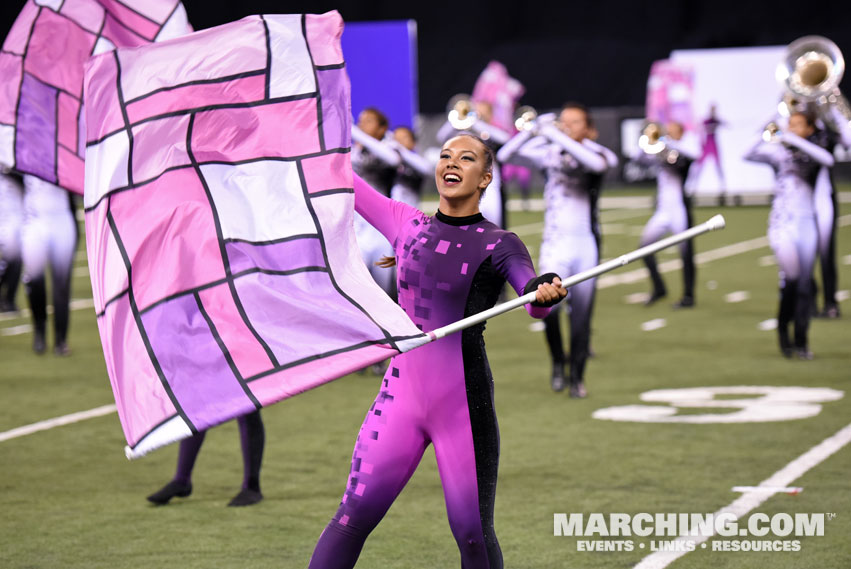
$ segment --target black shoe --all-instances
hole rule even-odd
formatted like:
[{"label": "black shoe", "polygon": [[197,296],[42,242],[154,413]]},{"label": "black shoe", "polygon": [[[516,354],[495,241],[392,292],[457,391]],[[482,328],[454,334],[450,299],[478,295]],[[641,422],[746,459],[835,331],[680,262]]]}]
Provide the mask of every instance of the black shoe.
[{"label": "black shoe", "polygon": [[685,296],[671,306],[675,309],[688,308],[694,307],[695,301],[693,297]]},{"label": "black shoe", "polygon": [[54,354],[61,357],[66,357],[71,355],[71,350],[69,346],[64,342],[60,342],[55,345],[54,350]]},{"label": "black shoe", "polygon": [[578,382],[571,382],[569,389],[569,397],[574,398],[587,398],[587,392],[583,381]]},{"label": "black shoe", "polygon": [[18,309],[17,305],[13,302],[8,301],[4,300],[0,300],[0,313],[17,313]]},{"label": "black shoe", "polygon": [[43,335],[36,333],[33,340],[33,350],[36,354],[41,355],[45,353],[46,349],[46,343],[45,338]]},{"label": "black shoe", "polygon": [[835,319],[840,318],[840,313],[839,308],[837,304],[832,304],[830,305],[825,305],[824,309],[820,312],[815,315],[816,318]]},{"label": "black shoe", "polygon": [[553,365],[551,379],[551,386],[552,390],[556,392],[560,392],[564,390],[566,384],[564,374],[564,363],[555,363],[554,361]]},{"label": "black shoe", "polygon": [[263,500],[263,494],[258,490],[243,488],[228,504],[228,506],[233,507],[249,506],[257,503]]},{"label": "black shoe", "polygon": [[813,352],[808,349],[809,348],[796,348],[795,352],[799,360],[807,360],[805,361],[813,360],[814,356]]},{"label": "black shoe", "polygon": [[667,295],[666,291],[653,291],[649,298],[644,302],[644,306],[651,306],[659,300],[663,298]]},{"label": "black shoe", "polygon": [[174,497],[188,497],[192,492],[192,483],[184,483],[172,480],[161,489],[155,493],[147,497],[147,500],[158,505],[165,505]]}]

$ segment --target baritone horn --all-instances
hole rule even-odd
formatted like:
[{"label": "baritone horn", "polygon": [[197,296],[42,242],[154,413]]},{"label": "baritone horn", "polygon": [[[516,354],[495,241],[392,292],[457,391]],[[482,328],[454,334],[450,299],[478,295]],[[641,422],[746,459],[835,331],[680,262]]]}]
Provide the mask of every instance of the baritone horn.
[{"label": "baritone horn", "polygon": [[661,152],[665,149],[665,143],[661,140],[664,135],[663,127],[658,122],[648,122],[643,129],[640,137],[638,143],[640,149],[647,154],[655,155]]},{"label": "baritone horn", "polygon": [[847,121],[851,121],[851,107],[838,88],[844,73],[845,67],[844,57],[836,44],[824,36],[811,35],[802,37],[789,44],[783,59],[777,69],[776,76],[785,86],[788,96],[783,99],[795,100],[798,108],[782,101],[781,105],[785,104],[787,113],[793,112],[808,103],[814,104],[822,120],[834,130],[837,130],[832,108],[836,108]]},{"label": "baritone horn", "polygon": [[776,142],[779,136],[778,134],[780,130],[778,124],[772,121],[767,124],[764,128],[761,136],[764,141],[770,143]]},{"label": "baritone horn", "polygon": [[515,128],[519,131],[525,131],[532,130],[535,126],[538,115],[537,111],[531,106],[526,105],[517,108],[514,116],[515,120],[514,121]]},{"label": "baritone horn", "polygon": [[456,130],[466,130],[472,127],[478,117],[474,109],[470,95],[461,93],[451,97],[447,106],[448,121]]}]

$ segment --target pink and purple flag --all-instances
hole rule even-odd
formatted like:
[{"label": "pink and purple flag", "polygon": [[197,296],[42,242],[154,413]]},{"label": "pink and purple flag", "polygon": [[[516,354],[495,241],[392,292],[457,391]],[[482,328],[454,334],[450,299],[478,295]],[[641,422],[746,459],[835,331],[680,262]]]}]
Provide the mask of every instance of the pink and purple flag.
[{"label": "pink and purple flag", "polygon": [[694,70],[689,66],[666,59],[656,61],[652,64],[647,84],[646,107],[646,118],[650,121],[665,123],[671,121],[679,122],[687,130],[692,130],[695,126],[692,107],[694,84]]},{"label": "pink and purple flag", "polygon": [[476,82],[471,97],[472,101],[483,101],[491,104],[493,111],[493,124],[509,133],[517,132],[514,126],[514,115],[516,104],[525,91],[525,87],[516,79],[510,76],[505,66],[497,61],[491,61],[482,72]]},{"label": "pink and purple flag", "polygon": [[182,3],[178,0],[28,0],[4,41],[0,56],[0,165],[33,175],[77,193],[83,194],[85,139],[83,107],[83,82],[84,66],[89,57],[118,47],[143,45],[191,32]]},{"label": "pink and purple flag", "polygon": [[353,183],[350,156],[351,111],[350,86],[339,41],[344,23],[336,11],[320,15],[257,15],[166,42],[104,54],[90,60],[86,72],[87,137],[85,202],[87,245],[99,331],[130,458],[286,398],[426,342],[427,338],[374,282],[360,256],[353,229]]}]

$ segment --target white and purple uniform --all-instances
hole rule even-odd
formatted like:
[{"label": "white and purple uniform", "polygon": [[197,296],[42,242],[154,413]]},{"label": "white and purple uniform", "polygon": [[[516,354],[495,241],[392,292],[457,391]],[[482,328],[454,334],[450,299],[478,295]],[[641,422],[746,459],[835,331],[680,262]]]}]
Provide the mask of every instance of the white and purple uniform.
[{"label": "white and purple uniform", "polygon": [[[643,162],[654,162],[658,164],[657,175],[657,190],[655,210],[643,230],[640,241],[641,247],[653,243],[669,233],[675,234],[686,230],[692,225],[690,197],[686,193],[685,184],[690,166],[697,156],[697,149],[690,139],[674,140],[666,137],[662,139],[666,146],[666,150],[655,155],[640,154],[638,159]],[[683,275],[684,279],[683,298],[694,299],[695,270],[692,240],[680,244],[679,248],[683,264]],[[654,255],[646,256],[644,261],[651,275],[655,296],[665,296],[666,288],[656,266]]]},{"label": "white and purple uniform", "polygon": [[[521,132],[504,145],[497,156],[501,161],[525,164],[542,171],[546,179],[544,197],[546,206],[543,239],[540,252],[538,270],[543,273],[555,273],[565,278],[591,268],[599,263],[598,226],[595,189],[599,189],[602,176],[610,166],[598,144],[590,141],[580,143],[570,138],[550,123],[540,127],[540,135],[535,136],[529,131]],[[570,329],[570,381],[576,383],[582,381],[590,344],[590,324],[594,298],[596,279],[591,278],[572,287],[568,298]],[[553,310],[546,320],[548,344],[554,364],[563,364],[565,360],[558,320],[558,310]]]},{"label": "white and purple uniform", "polygon": [[812,289],[811,279],[817,248],[817,229],[813,194],[815,182],[821,168],[833,166],[833,156],[823,148],[789,132],[779,134],[780,143],[772,143],[759,140],[745,156],[746,160],[765,163],[771,166],[775,173],[776,183],[768,224],[768,237],[778,263],[781,292],[781,300],[778,318],[778,328],[782,350],[790,348],[788,340],[788,324],[794,320],[794,334],[795,348],[806,351]]}]

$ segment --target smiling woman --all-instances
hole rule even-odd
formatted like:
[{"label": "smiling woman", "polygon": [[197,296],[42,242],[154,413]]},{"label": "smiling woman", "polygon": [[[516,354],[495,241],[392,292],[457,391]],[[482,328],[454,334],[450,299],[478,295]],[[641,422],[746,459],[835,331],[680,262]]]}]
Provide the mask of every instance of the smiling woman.
[{"label": "smiling woman", "polygon": [[477,137],[469,134],[462,134],[447,140],[440,153],[440,158],[435,171],[436,184],[440,198],[439,210],[447,215],[458,216],[465,216],[479,213],[479,201],[493,178],[493,169],[494,155],[492,150]]},{"label": "smiling woman", "polygon": [[[502,568],[502,554],[492,526],[499,451],[499,438],[493,398],[493,383],[482,337],[483,323],[393,358],[372,407],[368,411],[356,443],[347,487],[338,511],[319,538],[309,568],[352,568],[368,535],[375,528],[415,470],[429,444],[434,444],[450,525],[460,551],[464,568]],[[433,330],[493,306],[506,279],[519,294],[536,291],[536,302],[526,308],[531,316],[541,319],[566,293],[555,273],[536,277],[527,249],[519,238],[487,221],[478,210],[479,198],[492,179],[493,156],[482,141],[473,136],[464,135],[451,138],[443,147],[435,173],[441,203],[433,218],[408,205],[386,198],[355,175],[354,184],[356,210],[391,242],[398,260],[398,302],[420,330]]]}]

